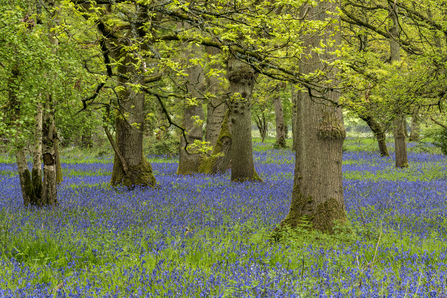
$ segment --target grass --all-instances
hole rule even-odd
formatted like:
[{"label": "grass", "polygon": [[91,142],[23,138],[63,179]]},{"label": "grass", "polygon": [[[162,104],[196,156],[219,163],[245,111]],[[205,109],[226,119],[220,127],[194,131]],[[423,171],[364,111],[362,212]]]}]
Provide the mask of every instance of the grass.
[{"label": "grass", "polygon": [[[394,169],[394,158],[379,158],[372,139],[346,139],[343,167],[345,200],[349,223],[332,236],[309,231],[305,225],[291,232],[278,243],[269,241],[272,230],[288,212],[293,182],[294,153],[289,150],[272,150],[274,139],[268,138],[264,144],[254,139],[254,153],[255,167],[266,183],[231,184],[228,175],[183,177],[175,175],[176,160],[150,157],[160,187],[156,189],[114,190],[107,186],[113,159],[82,151],[63,154],[64,180],[58,190],[60,207],[52,209],[34,210],[21,207],[20,190],[11,162],[0,164],[0,178],[3,187],[0,191],[0,297],[278,297],[443,297],[447,294],[446,275],[447,236],[445,168],[447,160],[426,144],[409,146],[410,169]],[[411,150],[418,146],[427,150]]]}]

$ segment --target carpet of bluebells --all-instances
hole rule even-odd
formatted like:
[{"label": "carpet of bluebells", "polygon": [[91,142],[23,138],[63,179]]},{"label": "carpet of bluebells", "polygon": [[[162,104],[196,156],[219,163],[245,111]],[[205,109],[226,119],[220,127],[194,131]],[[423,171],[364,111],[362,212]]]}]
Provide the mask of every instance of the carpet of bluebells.
[{"label": "carpet of bluebells", "polygon": [[288,150],[259,150],[263,145],[255,142],[255,167],[266,183],[230,183],[229,173],[213,176],[199,175],[183,177],[175,175],[177,161],[159,158],[152,164],[159,186],[155,189],[115,190],[108,186],[113,163],[108,158],[87,163],[63,163],[65,179],[58,189],[59,208],[36,210],[23,208],[15,164],[0,163],[0,297],[447,297],[447,243],[446,157],[437,154],[409,152],[410,169],[394,169],[394,157],[381,158],[375,151],[345,151],[343,167],[345,200],[350,226],[330,236],[311,232],[304,228],[277,243],[269,240],[272,230],[288,213],[293,183],[294,153]]}]

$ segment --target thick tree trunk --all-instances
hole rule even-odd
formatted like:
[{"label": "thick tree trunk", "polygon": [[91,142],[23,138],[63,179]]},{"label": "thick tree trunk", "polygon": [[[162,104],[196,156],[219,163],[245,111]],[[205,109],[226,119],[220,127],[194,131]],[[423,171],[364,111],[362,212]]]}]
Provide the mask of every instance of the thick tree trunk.
[{"label": "thick tree trunk", "polygon": [[[405,132],[406,130],[404,117],[402,113],[398,112],[394,120],[394,127],[393,131],[394,135],[395,143],[396,167],[400,167],[401,168],[409,166],[407,157],[406,138]],[[390,30],[391,37],[390,40],[390,47],[391,63],[400,62],[400,46],[396,41],[398,37],[399,24],[398,21],[398,7],[394,5],[391,11],[390,10],[390,15],[393,21],[393,26]]]},{"label": "thick tree trunk", "polygon": [[254,69],[250,66],[238,60],[234,57],[230,57],[227,66],[227,77],[230,84],[230,92],[232,95],[230,106],[230,114],[232,134],[232,147],[231,164],[232,168],[231,175],[231,180],[241,182],[249,180],[263,181],[256,172],[254,166],[252,150],[251,119],[251,99],[256,76]]},{"label": "thick tree trunk", "polygon": [[225,173],[229,166],[231,161],[232,136],[230,127],[229,123],[231,122],[229,118],[230,112],[228,108],[222,123],[220,131],[216,144],[213,148],[212,154],[208,157],[204,157],[199,168],[199,172],[207,174]]},{"label": "thick tree trunk", "polygon": [[[113,186],[123,185],[129,188],[140,187],[154,187],[156,184],[156,180],[153,174],[151,165],[144,156],[143,149],[143,139],[145,116],[145,98],[144,93],[137,92],[127,84],[143,84],[142,78],[134,75],[140,70],[134,68],[139,63],[124,48],[111,45],[109,48],[114,50],[108,50],[106,54],[110,52],[116,61],[121,60],[117,69],[118,73],[126,74],[132,78],[130,80],[120,77],[118,80],[123,89],[119,94],[121,101],[120,107],[116,114],[115,122],[116,132],[116,143],[110,135],[108,137],[114,149],[115,153],[111,184]],[[105,41],[102,46],[104,51],[107,47]],[[116,44],[121,44],[117,40]]]},{"label": "thick tree trunk", "polygon": [[[121,98],[127,99],[122,101],[122,106],[116,117],[116,138],[115,155],[111,183],[113,186],[122,185],[131,188],[138,186],[146,187],[147,186],[154,187],[157,182],[152,172],[152,168],[150,164],[144,156],[143,151],[143,142],[144,120],[145,115],[144,110],[144,101],[145,97],[143,93],[137,93],[125,84],[125,82],[121,82],[124,89],[120,94]],[[120,73],[128,73],[125,69],[121,69]],[[123,161],[119,157],[121,154]],[[127,63],[131,62],[126,59]],[[137,84],[140,82],[133,82]]]},{"label": "thick tree trunk", "polygon": [[[343,123],[341,107],[332,106],[328,100],[324,105],[316,98],[311,98],[309,93],[303,93],[298,96],[296,125],[297,139],[295,173],[292,201],[289,213],[280,225],[294,228],[302,222],[309,222],[312,228],[325,232],[332,233],[336,222],[345,222],[346,216],[343,196],[342,173],[342,146],[346,134]],[[329,40],[335,39],[335,46],[340,45],[340,35],[335,27],[340,28],[338,23],[328,23],[325,27],[324,37],[317,34],[304,36],[305,55],[302,57],[309,57],[299,64],[300,73],[307,74],[327,66],[319,60],[330,61],[337,58],[329,54],[336,49],[329,46]],[[322,20],[326,18],[335,18],[334,14],[329,14],[324,12],[335,13],[337,9],[337,3],[320,2],[317,7],[312,7],[306,3],[302,9],[302,17],[307,12],[306,18]],[[333,102],[339,102],[339,93],[335,91],[329,91],[324,94]],[[316,54],[312,49],[321,48],[320,42],[326,43],[325,54]]]},{"label": "thick tree trunk", "polygon": [[56,156],[54,144],[56,140],[56,134],[54,124],[54,113],[53,100],[51,95],[48,95],[46,100],[43,118],[42,140],[43,146],[42,150],[44,163],[43,174],[42,197],[39,205],[44,206],[50,206],[57,205],[56,170]]},{"label": "thick tree trunk", "polygon": [[386,143],[386,135],[384,130],[380,124],[373,117],[369,115],[359,115],[360,118],[365,121],[372,131],[374,135],[377,140],[379,149],[380,156],[384,157],[388,157],[390,155],[389,154]]},{"label": "thick tree trunk", "polygon": [[275,113],[276,135],[276,147],[280,149],[284,148],[286,147],[285,134],[285,130],[284,117],[282,105],[280,95],[279,97],[279,94],[273,98],[274,104]]},{"label": "thick tree trunk", "polygon": [[419,141],[420,139],[420,120],[419,115],[418,113],[414,113],[412,117],[411,124],[411,130],[410,134],[409,141],[414,142]]},{"label": "thick tree trunk", "polygon": [[[201,142],[203,138],[203,129],[204,113],[202,104],[199,98],[194,104],[190,104],[187,97],[184,102],[184,112],[183,125],[186,130],[186,141],[185,137],[181,136],[179,155],[179,164],[176,174],[183,175],[198,173],[201,160],[201,153],[190,147],[196,140]],[[198,65],[189,67],[185,72],[188,74],[188,82],[187,86],[189,99],[202,97],[199,91],[203,92],[205,80],[204,80],[203,69]],[[197,54],[192,54],[193,52],[200,53],[200,48],[195,45],[191,45],[193,48],[184,53],[189,54],[196,58]],[[184,149],[188,141],[187,151]],[[193,118],[197,118],[198,122]]]},{"label": "thick tree trunk", "polygon": [[[218,76],[211,76],[206,78],[206,82],[208,89],[212,95],[207,105],[207,109],[206,132],[205,139],[210,145],[214,147],[216,145],[221,128],[221,125],[225,117],[225,114],[228,108],[223,97],[224,88],[221,84],[223,74]],[[220,50],[212,47],[205,47],[207,53],[213,55],[217,55]],[[213,65],[213,68],[221,69],[223,67]]]}]

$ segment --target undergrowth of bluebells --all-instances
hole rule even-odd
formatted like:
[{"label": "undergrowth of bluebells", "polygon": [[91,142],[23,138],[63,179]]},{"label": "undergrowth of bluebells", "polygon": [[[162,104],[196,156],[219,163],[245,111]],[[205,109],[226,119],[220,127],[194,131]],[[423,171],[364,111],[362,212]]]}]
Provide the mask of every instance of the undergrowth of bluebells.
[{"label": "undergrowth of bluebells", "polygon": [[115,190],[108,187],[113,161],[109,156],[99,158],[84,156],[85,160],[65,158],[63,165],[65,177],[58,190],[59,208],[35,210],[23,208],[15,163],[0,163],[0,297],[447,297],[447,243],[446,156],[432,153],[430,145],[409,144],[409,169],[394,169],[394,157],[380,158],[375,147],[356,139],[347,139],[345,147],[343,167],[345,200],[349,221],[348,226],[340,226],[334,236],[311,232],[303,225],[296,231],[288,231],[280,242],[272,242],[270,236],[273,229],[288,213],[293,183],[294,153],[289,150],[272,150],[271,144],[254,143],[255,167],[266,183],[231,183],[228,174],[213,176],[199,175],[184,177],[175,175],[177,160],[154,156],[150,157],[158,184],[157,189]]}]

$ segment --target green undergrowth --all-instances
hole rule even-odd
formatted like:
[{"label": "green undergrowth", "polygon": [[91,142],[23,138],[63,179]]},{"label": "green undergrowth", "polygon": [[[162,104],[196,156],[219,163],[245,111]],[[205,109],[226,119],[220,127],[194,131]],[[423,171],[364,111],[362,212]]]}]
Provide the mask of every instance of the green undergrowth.
[{"label": "green undergrowth", "polygon": [[425,163],[416,163],[410,161],[410,164],[408,168],[395,168],[394,163],[389,165],[383,170],[371,172],[362,170],[354,171],[347,171],[343,172],[343,178],[350,180],[369,180],[376,181],[383,180],[396,181],[400,180],[417,181],[430,181],[436,179],[442,179],[446,178],[446,166],[442,165],[424,162]]},{"label": "green undergrowth", "polygon": [[[373,225],[348,224],[337,227],[333,236],[309,230],[305,223],[296,229],[285,231],[279,241],[272,241],[272,227],[250,221],[242,224],[226,224],[214,229],[203,227],[198,224],[190,226],[175,235],[166,235],[155,229],[149,229],[139,226],[131,226],[121,233],[102,227],[85,228],[84,232],[74,231],[63,221],[59,229],[54,229],[45,225],[45,217],[50,216],[59,216],[48,211],[28,215],[42,217],[43,224],[39,227],[33,227],[26,224],[15,229],[14,233],[5,234],[4,229],[0,235],[0,251],[5,264],[0,273],[0,277],[7,278],[15,268],[11,258],[30,268],[32,272],[40,272],[33,277],[35,283],[51,283],[55,287],[62,279],[66,280],[75,274],[76,284],[85,284],[95,279],[103,287],[116,287],[123,290],[130,282],[121,278],[123,270],[130,270],[143,264],[149,273],[163,261],[164,269],[171,271],[177,268],[184,268],[192,278],[196,269],[211,275],[213,263],[233,264],[237,262],[244,264],[246,258],[258,259],[262,266],[276,266],[280,264],[285,268],[295,269],[297,274],[304,274],[309,271],[311,266],[321,267],[325,266],[334,267],[342,277],[348,268],[359,268],[359,279],[369,266],[375,268],[373,275],[380,277],[385,274],[383,269],[391,264],[397,274],[403,265],[408,268],[412,254],[428,254],[433,257],[424,266],[436,266],[436,256],[447,249],[447,243],[434,237],[427,239],[419,239],[413,235],[391,231],[384,232]],[[98,214],[85,208],[66,211],[73,220],[87,217],[92,221],[107,218],[107,214]],[[13,215],[2,214],[0,223],[3,227],[10,225],[13,220]],[[153,244],[162,240],[169,245],[165,249],[151,252]],[[305,283],[319,282],[319,277],[306,277]],[[237,249],[243,246],[247,255],[242,257]],[[407,252],[408,258],[397,257],[403,252]],[[133,284],[142,286],[136,276]],[[355,254],[342,252],[355,250]],[[16,287],[24,287],[17,282]],[[60,268],[65,268],[62,275]]]}]

